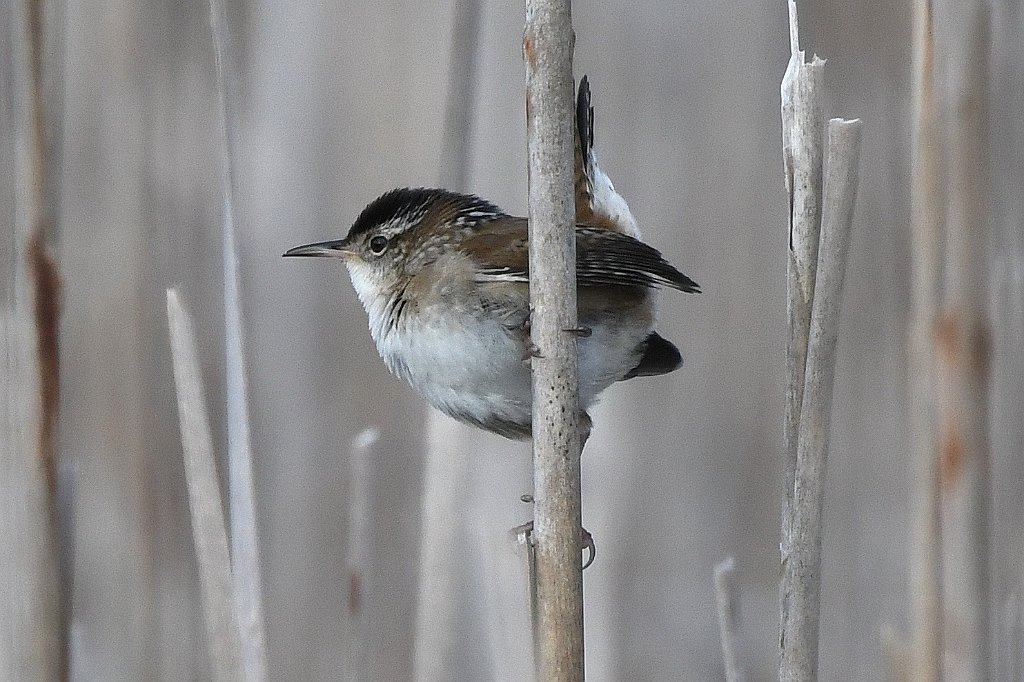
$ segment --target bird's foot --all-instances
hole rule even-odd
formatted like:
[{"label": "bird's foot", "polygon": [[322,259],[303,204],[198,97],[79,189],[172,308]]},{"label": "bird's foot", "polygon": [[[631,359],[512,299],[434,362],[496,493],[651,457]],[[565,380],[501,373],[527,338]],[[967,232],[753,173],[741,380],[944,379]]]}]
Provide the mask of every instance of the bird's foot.
[{"label": "bird's foot", "polygon": [[[587,569],[594,561],[596,557],[596,544],[591,533],[581,526],[581,541],[580,546],[582,551],[586,551],[588,556],[583,565],[582,570]],[[519,526],[514,527],[511,532],[518,537],[523,535],[526,540],[532,543],[532,535],[534,528],[534,523],[532,520]]]},{"label": "bird's foot", "polygon": [[596,558],[596,544],[591,533],[581,526],[581,549],[588,551],[588,558],[584,563],[582,569],[584,570],[592,564]]},{"label": "bird's foot", "polygon": [[573,334],[580,338],[589,338],[593,333],[593,328],[585,326],[580,326],[580,327],[565,329],[561,330],[564,332]]},{"label": "bird's foot", "polygon": [[539,358],[543,357],[538,346],[534,343],[530,334],[531,324],[530,317],[528,316],[522,321],[523,322],[505,327],[511,331],[518,333],[523,341],[525,348],[522,358],[523,363],[528,365],[533,358]]}]

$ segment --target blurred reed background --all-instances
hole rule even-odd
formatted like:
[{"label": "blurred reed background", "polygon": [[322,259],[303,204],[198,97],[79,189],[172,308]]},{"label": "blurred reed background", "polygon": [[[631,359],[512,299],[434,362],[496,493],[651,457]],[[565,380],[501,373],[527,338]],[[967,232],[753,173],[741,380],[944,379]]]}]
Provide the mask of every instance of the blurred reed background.
[{"label": "blurred reed background", "polygon": [[[341,236],[364,204],[389,188],[456,182],[516,214],[526,210],[522,4],[481,2],[476,36],[452,36],[455,3],[384,2],[229,3],[239,85],[234,108],[237,236],[246,331],[270,679],[524,679],[531,672],[514,629],[523,588],[502,549],[509,529],[531,517],[519,496],[532,488],[529,446],[481,433],[437,416],[378,360],[362,311],[340,263],[283,261],[280,253],[297,244]],[[659,331],[682,346],[686,364],[675,374],[613,386],[594,414],[595,428],[584,458],[584,525],[595,534],[600,557],[585,574],[588,675],[593,680],[711,680],[723,676],[711,568],[728,554],[736,557],[742,619],[741,658],[752,680],[775,676],[785,338],[786,204],[781,163],[778,86],[790,54],[784,2],[698,4],[659,1],[575,3],[576,69],[594,85],[597,147],[603,167],[630,203],[647,240],[704,287],[702,297],[664,296]],[[196,323],[217,451],[226,439],[217,98],[207,4],[154,1],[67,4],[48,14],[46,99],[55,200],[51,241],[64,288],[60,336],[61,396],[57,446],[69,563],[72,680],[208,679],[210,672],[186,493],[165,311],[165,288],[177,286]],[[884,673],[881,630],[908,627],[907,339],[909,314],[910,9],[908,3],[827,1],[801,7],[802,45],[827,58],[828,113],[864,119],[861,183],[843,308],[826,507],[821,678],[875,681]],[[993,590],[1003,638],[1020,626],[1024,452],[1024,169],[1024,24],[1019,2],[993,4],[991,206],[988,279],[994,336],[992,407]],[[466,165],[456,173],[443,149],[452,55],[476,55],[466,93]],[[422,524],[422,508],[439,504],[423,481],[428,446],[455,461],[441,524]],[[13,123],[4,115],[2,216],[8,233],[16,215]],[[10,301],[12,242],[4,238],[5,291]],[[440,566],[446,573],[425,581],[420,569]],[[16,87],[5,67],[4,100]],[[355,443],[367,427],[380,437]]]}]

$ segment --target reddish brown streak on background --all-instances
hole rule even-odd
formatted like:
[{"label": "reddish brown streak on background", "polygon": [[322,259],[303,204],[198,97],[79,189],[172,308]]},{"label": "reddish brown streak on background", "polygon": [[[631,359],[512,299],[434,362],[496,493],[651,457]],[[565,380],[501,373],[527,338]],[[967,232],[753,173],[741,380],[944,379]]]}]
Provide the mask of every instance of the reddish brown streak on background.
[{"label": "reddish brown streak on background", "polygon": [[59,402],[60,383],[59,368],[59,327],[61,282],[57,266],[49,253],[42,236],[44,230],[39,228],[29,240],[27,257],[35,286],[34,293],[34,314],[39,362],[39,374],[42,410],[39,435],[39,453],[43,463],[51,498],[56,495],[56,470],[54,440]]},{"label": "reddish brown streak on background", "polygon": [[360,613],[362,604],[361,583],[361,573],[356,570],[352,570],[349,575],[348,594],[348,609],[351,614],[356,615]]},{"label": "reddish brown streak on background", "polygon": [[[970,320],[970,328],[965,334],[963,328],[963,317],[958,310],[950,310],[941,316],[936,326],[935,338],[940,362],[948,374],[967,372],[969,379],[984,376],[989,370],[992,344],[991,333],[982,321],[974,319]],[[958,484],[964,468],[966,454],[961,426],[958,416],[954,414],[945,414],[941,422],[940,439],[940,481],[944,491]]]}]

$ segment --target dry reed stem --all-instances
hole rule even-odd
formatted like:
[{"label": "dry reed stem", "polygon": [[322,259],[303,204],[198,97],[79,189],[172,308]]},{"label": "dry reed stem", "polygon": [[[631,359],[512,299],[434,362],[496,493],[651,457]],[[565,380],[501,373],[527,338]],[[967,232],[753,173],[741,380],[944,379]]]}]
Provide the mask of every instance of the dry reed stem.
[{"label": "dry reed stem", "polygon": [[[457,631],[460,603],[453,593],[462,578],[463,562],[461,553],[452,544],[453,538],[466,538],[468,534],[451,532],[465,524],[470,454],[459,436],[463,427],[433,408],[428,407],[426,415],[425,462],[421,500],[419,567],[414,654],[414,673],[417,680],[446,680],[451,678],[451,654],[459,649]],[[478,37],[480,32],[481,0],[456,0],[453,10],[448,84],[440,163],[440,186],[462,192],[471,190],[466,186],[471,140],[469,129],[472,124]]]},{"label": "dry reed stem", "polygon": [[241,681],[246,679],[233,587],[227,536],[207,414],[193,326],[174,289],[167,289],[167,312],[188,494],[212,671],[212,678],[217,682]]},{"label": "dry reed stem", "polygon": [[818,251],[821,210],[823,129],[821,107],[819,99],[824,62],[815,55],[806,63],[804,53],[799,47],[796,2],[789,0],[791,56],[781,85],[784,165],[786,187],[790,202],[789,223],[789,246],[787,264],[787,311],[788,321],[787,354],[787,387],[784,428],[786,449],[783,470],[782,544],[781,548],[783,564],[788,554],[788,529],[791,524],[793,488],[796,465],[800,411],[803,398],[804,374]]},{"label": "dry reed stem", "polygon": [[952,45],[950,72],[942,98],[948,148],[948,206],[944,270],[944,300],[934,333],[938,357],[938,434],[943,566],[944,639],[950,679],[985,680],[991,678],[992,664],[989,537],[992,494],[989,467],[989,399],[991,384],[991,334],[988,316],[989,155],[988,98],[990,31],[988,4],[980,1],[946,5]]},{"label": "dry reed stem", "polygon": [[225,380],[228,440],[228,478],[232,574],[247,680],[259,682],[267,677],[266,644],[254,485],[244,328],[242,310],[238,256],[235,242],[233,148],[229,126],[233,75],[230,71],[231,43],[224,0],[209,0],[209,18],[214,49],[218,98],[220,187],[222,199],[222,244],[225,326]]},{"label": "dry reed stem", "polygon": [[[797,9],[795,0],[788,1],[791,56],[781,86],[784,177],[790,205],[788,230],[787,287],[787,385],[784,421],[783,491],[780,548],[782,570],[784,575],[792,553],[794,486],[797,464],[800,417],[805,379],[805,369],[820,231],[821,173],[823,138],[819,97],[824,62],[815,55],[808,64],[800,47]],[[780,584],[780,676],[790,607],[790,586],[783,580]]]},{"label": "dry reed stem", "polygon": [[935,357],[932,333],[937,315],[939,239],[941,228],[941,208],[939,143],[934,97],[934,57],[932,8],[929,0],[915,0],[913,20],[914,44],[914,116],[911,191],[911,318],[908,360],[909,380],[909,430],[912,479],[911,494],[911,533],[912,547],[910,577],[912,626],[911,666],[913,679],[924,682],[941,679],[941,536],[939,514],[938,461],[934,435],[935,411]]},{"label": "dry reed stem", "polygon": [[372,562],[372,548],[373,518],[371,492],[374,455],[380,454],[374,449],[381,433],[373,427],[360,431],[351,442],[349,461],[349,495],[348,548],[346,560],[347,582],[347,609],[344,640],[346,673],[343,680],[366,680],[370,676],[367,656],[368,638],[367,620],[363,608],[365,595],[367,591],[366,576]]},{"label": "dry reed stem", "polygon": [[583,680],[584,671],[582,571],[580,545],[581,522],[580,449],[576,336],[566,331],[577,327],[575,265],[573,135],[574,91],[572,72],[573,35],[570,0],[527,0],[523,50],[526,67],[529,188],[531,335],[542,357],[533,359],[533,419],[535,512],[536,626],[538,679],[554,682]]},{"label": "dry reed stem", "polygon": [[746,678],[739,662],[738,644],[739,640],[739,604],[735,581],[735,559],[728,557],[714,566],[714,582],[725,677],[727,682],[741,682]]},{"label": "dry reed stem", "polygon": [[823,195],[822,225],[811,321],[800,424],[789,557],[783,568],[783,603],[788,606],[783,615],[779,680],[817,680],[820,602],[823,499],[831,421],[831,410],[841,301],[858,180],[861,122],[831,119],[828,131],[828,158]]},{"label": "dry reed stem", "polygon": [[4,413],[0,422],[0,548],[0,603],[0,677],[21,681],[66,679],[68,673],[67,614],[64,610],[62,568],[58,511],[55,436],[59,394],[58,337],[60,278],[48,249],[47,196],[47,173],[43,71],[44,52],[43,7],[41,0],[27,0],[6,4],[3,11],[9,42],[3,92],[9,99],[1,107],[9,116],[4,132],[11,136],[14,155],[12,186],[15,212],[12,228],[2,249],[0,336],[4,358],[0,373],[0,398]]}]

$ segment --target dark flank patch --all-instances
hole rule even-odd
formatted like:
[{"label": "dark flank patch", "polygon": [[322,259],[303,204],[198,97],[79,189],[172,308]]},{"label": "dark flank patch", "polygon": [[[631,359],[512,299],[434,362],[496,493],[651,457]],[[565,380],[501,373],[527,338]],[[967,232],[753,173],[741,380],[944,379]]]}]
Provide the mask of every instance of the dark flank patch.
[{"label": "dark flank patch", "polygon": [[463,412],[445,409],[443,411],[453,418],[459,421],[513,440],[525,440],[530,438],[532,434],[532,423],[522,423],[500,418],[492,414],[482,413],[478,415],[467,412]]},{"label": "dark flank patch", "polygon": [[681,354],[676,346],[653,331],[642,344],[643,353],[639,362],[623,379],[628,379],[641,376],[654,376],[669,373],[681,366],[682,362]]}]

